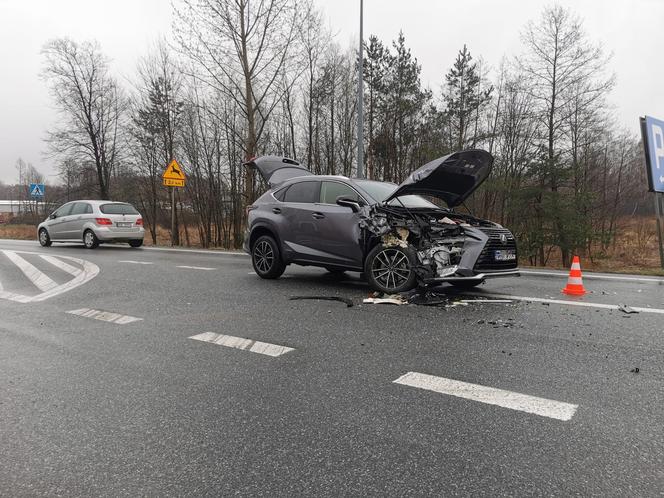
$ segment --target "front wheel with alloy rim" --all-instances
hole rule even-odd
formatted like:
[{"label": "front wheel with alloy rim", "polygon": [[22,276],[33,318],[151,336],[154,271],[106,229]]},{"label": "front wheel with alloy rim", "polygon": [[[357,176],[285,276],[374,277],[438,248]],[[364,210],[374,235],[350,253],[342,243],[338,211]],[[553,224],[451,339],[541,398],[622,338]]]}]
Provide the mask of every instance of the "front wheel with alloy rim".
[{"label": "front wheel with alloy rim", "polygon": [[84,244],[86,248],[91,249],[98,247],[99,243],[98,239],[94,233],[93,231],[89,229],[85,231],[83,238]]},{"label": "front wheel with alloy rim", "polygon": [[41,246],[48,247],[52,245],[52,241],[50,240],[50,236],[45,228],[41,228],[39,232],[39,241]]},{"label": "front wheel with alloy rim", "polygon": [[252,249],[252,262],[254,270],[261,278],[268,279],[275,279],[281,276],[285,270],[286,265],[282,261],[278,245],[274,239],[270,236],[265,235],[258,238],[255,242]]},{"label": "front wheel with alloy rim", "polygon": [[416,255],[414,250],[410,246],[405,248],[398,246],[386,246],[379,244],[372,249],[367,256],[365,263],[365,275],[371,287],[381,292],[391,294],[403,292],[410,290],[416,286],[416,275],[412,268],[416,263]]}]

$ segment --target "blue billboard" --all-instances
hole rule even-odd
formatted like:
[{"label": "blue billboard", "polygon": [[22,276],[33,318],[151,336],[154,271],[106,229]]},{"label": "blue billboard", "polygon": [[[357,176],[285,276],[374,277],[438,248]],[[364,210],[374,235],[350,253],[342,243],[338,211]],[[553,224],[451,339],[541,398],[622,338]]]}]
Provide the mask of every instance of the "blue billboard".
[{"label": "blue billboard", "polygon": [[641,125],[645,151],[646,155],[646,164],[648,169],[649,191],[664,192],[664,121],[647,116],[641,119]]}]

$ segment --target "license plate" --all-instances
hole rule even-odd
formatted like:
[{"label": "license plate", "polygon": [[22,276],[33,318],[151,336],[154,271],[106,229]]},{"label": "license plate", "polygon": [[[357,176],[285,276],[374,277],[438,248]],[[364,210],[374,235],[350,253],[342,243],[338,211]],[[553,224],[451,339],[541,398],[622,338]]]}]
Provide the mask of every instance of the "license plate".
[{"label": "license plate", "polygon": [[494,259],[497,261],[511,261],[516,260],[516,251],[514,250],[496,250],[494,253]]},{"label": "license plate", "polygon": [[117,227],[124,228],[129,228],[133,225],[132,224],[131,222],[117,222],[116,225]]}]

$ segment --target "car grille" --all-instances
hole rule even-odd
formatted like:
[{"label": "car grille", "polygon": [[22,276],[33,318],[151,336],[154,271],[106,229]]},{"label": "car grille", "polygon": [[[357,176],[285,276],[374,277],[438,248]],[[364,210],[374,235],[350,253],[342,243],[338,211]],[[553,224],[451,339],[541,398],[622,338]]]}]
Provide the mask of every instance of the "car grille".
[{"label": "car grille", "polygon": [[[480,230],[486,234],[489,238],[478,259],[474,267],[475,271],[492,271],[507,270],[516,268],[518,264],[518,260],[508,261],[495,261],[494,256],[496,250],[508,250],[510,249],[517,250],[516,240],[512,233],[508,230],[503,228],[481,228]],[[503,243],[501,240],[501,235],[505,235],[507,240]]]}]

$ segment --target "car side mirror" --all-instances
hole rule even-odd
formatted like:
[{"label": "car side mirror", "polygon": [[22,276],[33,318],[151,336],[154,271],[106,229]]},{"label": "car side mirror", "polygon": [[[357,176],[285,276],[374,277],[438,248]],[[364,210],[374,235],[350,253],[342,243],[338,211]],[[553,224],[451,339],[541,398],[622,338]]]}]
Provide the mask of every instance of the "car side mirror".
[{"label": "car side mirror", "polygon": [[345,207],[349,207],[355,213],[359,212],[362,205],[359,201],[353,199],[348,197],[341,196],[336,199],[336,204]]},{"label": "car side mirror", "polygon": [[57,218],[57,215],[54,213],[53,213],[49,215],[49,219],[53,219]]}]

